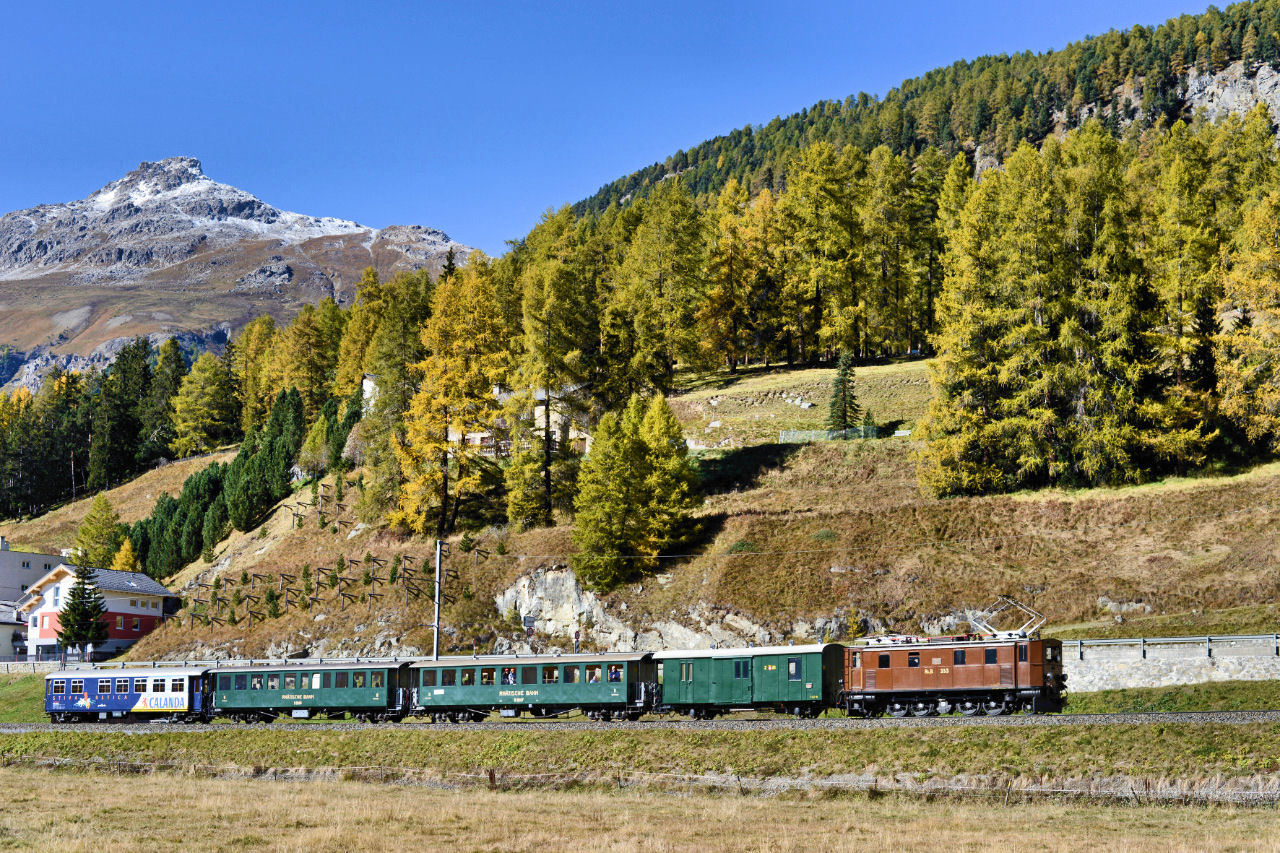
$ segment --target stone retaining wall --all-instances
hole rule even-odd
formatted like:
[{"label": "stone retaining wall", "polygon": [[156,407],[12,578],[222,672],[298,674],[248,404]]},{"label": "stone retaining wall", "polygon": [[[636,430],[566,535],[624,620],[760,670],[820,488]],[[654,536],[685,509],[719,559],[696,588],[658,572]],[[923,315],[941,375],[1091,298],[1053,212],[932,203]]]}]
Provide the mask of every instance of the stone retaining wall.
[{"label": "stone retaining wall", "polygon": [[1146,642],[1145,647],[1138,641],[1115,645],[1095,646],[1086,641],[1082,649],[1069,640],[1063,643],[1064,668],[1069,692],[1077,693],[1111,689],[1169,686],[1231,680],[1257,680],[1280,679],[1280,660],[1273,640],[1232,640],[1225,638],[1205,643],[1162,643],[1158,640]]}]

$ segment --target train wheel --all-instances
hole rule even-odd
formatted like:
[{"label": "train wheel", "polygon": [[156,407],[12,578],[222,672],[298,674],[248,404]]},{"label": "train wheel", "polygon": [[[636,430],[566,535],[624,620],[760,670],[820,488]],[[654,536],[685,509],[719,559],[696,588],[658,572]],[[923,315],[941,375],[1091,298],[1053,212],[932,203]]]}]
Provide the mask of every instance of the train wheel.
[{"label": "train wheel", "polygon": [[990,701],[984,704],[984,710],[988,716],[1000,716],[1006,713],[1006,709],[1002,702]]},{"label": "train wheel", "polygon": [[932,715],[935,709],[934,706],[926,702],[921,701],[913,704],[911,708],[911,714],[916,717],[927,717]]},{"label": "train wheel", "polygon": [[894,702],[888,706],[888,712],[890,716],[898,718],[906,717],[909,712],[908,706],[902,703]]},{"label": "train wheel", "polygon": [[980,704],[971,700],[965,700],[956,705],[962,715],[971,717],[979,714],[982,709]]}]

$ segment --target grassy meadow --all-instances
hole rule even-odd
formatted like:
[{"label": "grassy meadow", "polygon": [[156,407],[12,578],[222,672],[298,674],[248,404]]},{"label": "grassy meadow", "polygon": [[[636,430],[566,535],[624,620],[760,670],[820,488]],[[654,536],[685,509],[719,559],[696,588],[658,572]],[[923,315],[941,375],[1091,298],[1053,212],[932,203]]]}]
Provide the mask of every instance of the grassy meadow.
[{"label": "grassy meadow", "polygon": [[1154,806],[912,798],[878,795],[786,795],[766,798],[707,793],[656,794],[650,791],[444,791],[414,786],[372,785],[349,781],[270,781],[159,774],[122,778],[106,774],[0,769],[0,778],[13,793],[0,820],[0,844],[9,849],[101,850],[105,838],[125,838],[142,849],[165,849],[180,841],[184,850],[369,851],[418,849],[603,851],[616,850],[694,851],[939,850],[980,853],[994,849],[1073,851],[1084,849],[1140,851],[1275,850],[1275,809],[1219,807],[1173,808]]}]

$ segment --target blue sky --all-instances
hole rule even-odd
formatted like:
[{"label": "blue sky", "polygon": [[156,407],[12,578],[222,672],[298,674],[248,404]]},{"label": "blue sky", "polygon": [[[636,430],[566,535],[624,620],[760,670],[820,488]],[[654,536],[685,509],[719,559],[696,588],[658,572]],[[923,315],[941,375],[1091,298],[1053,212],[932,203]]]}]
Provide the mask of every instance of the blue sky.
[{"label": "blue sky", "polygon": [[989,53],[1047,50],[1107,29],[1154,23],[1205,7],[1171,0],[953,3],[819,2],[596,2],[580,3],[426,2],[6,3],[0,45],[0,212],[82,197],[144,161],[185,154],[202,159],[206,173],[285,209],[374,225],[427,224],[495,255],[528,230],[544,210],[581,199],[610,180],[720,133],[794,112],[820,99],[885,90],[936,66]]}]

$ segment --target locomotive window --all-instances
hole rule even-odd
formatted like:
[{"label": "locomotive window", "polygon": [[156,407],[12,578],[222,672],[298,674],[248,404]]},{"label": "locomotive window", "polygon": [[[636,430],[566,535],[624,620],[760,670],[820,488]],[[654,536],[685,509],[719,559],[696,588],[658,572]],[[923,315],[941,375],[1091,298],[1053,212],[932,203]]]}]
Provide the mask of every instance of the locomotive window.
[{"label": "locomotive window", "polygon": [[161,693],[165,692],[165,680],[162,678],[157,678],[152,680],[152,693]]},{"label": "locomotive window", "polygon": [[549,666],[544,666],[542,672],[542,683],[547,684],[552,684],[559,683],[559,670],[557,666],[551,665]]},{"label": "locomotive window", "polygon": [[918,652],[912,652],[908,654],[908,668],[918,668],[920,664],[920,657]]},{"label": "locomotive window", "polygon": [[[290,673],[283,676],[283,689],[294,689],[296,686],[297,675]],[[304,680],[305,682],[305,675]]]},{"label": "locomotive window", "polygon": [[362,672],[355,672],[352,676],[352,687],[361,689],[365,687],[366,683],[366,673]]},{"label": "locomotive window", "polygon": [[116,679],[116,685],[115,692],[120,693],[129,693],[129,681],[126,677],[125,679]]},{"label": "locomotive window", "polygon": [[80,679],[71,680],[70,690],[71,694],[75,694],[84,692],[84,682]]},{"label": "locomotive window", "polygon": [[571,666],[566,666],[564,670],[564,683],[579,683],[580,679],[580,668],[576,665]]},{"label": "locomotive window", "polygon": [[337,672],[335,675],[335,689],[347,689],[349,682],[349,673],[345,672]]},{"label": "locomotive window", "polygon": [[218,690],[223,691],[227,691],[231,689],[232,677],[226,674],[218,676]]},{"label": "locomotive window", "polygon": [[441,670],[441,686],[456,686],[457,670]]},{"label": "locomotive window", "polygon": [[437,670],[424,669],[422,672],[422,686],[432,687],[436,685],[437,681]]},{"label": "locomotive window", "polygon": [[261,690],[263,685],[263,679],[261,674],[252,674],[250,677],[250,690]]},{"label": "locomotive window", "polygon": [[966,650],[962,649],[955,649],[953,653],[953,666],[962,666],[966,664]]},{"label": "locomotive window", "polygon": [[112,679],[100,679],[98,682],[98,693],[103,694],[110,694],[112,691]]},{"label": "locomotive window", "polygon": [[474,686],[475,671],[471,669],[466,669],[461,671],[460,682],[461,686]]},{"label": "locomotive window", "polygon": [[487,686],[495,684],[495,668],[490,667],[488,668],[482,668],[481,671],[480,682],[482,686]]},{"label": "locomotive window", "polygon": [[587,683],[599,683],[601,679],[601,666],[597,664],[598,665],[586,665],[586,679]]},{"label": "locomotive window", "polygon": [[371,673],[371,687],[376,688],[382,688],[384,685],[384,673],[380,671]]},{"label": "locomotive window", "polygon": [[521,684],[537,684],[537,667],[533,666],[527,666],[522,668],[521,675]]},{"label": "locomotive window", "polygon": [[266,686],[268,690],[276,691],[280,689],[280,675],[273,673],[267,675],[267,679]]},{"label": "locomotive window", "polygon": [[886,653],[883,653],[878,655],[878,668],[890,668],[890,655]]},{"label": "locomotive window", "polygon": [[788,681],[801,681],[801,663],[800,658],[796,657],[788,658]]},{"label": "locomotive window", "polygon": [[61,695],[65,693],[66,683],[64,680],[56,680],[52,682],[52,694]]},{"label": "locomotive window", "polygon": [[1018,661],[1024,663],[1028,661],[1028,648],[1026,644],[1018,644]]},{"label": "locomotive window", "polygon": [[244,691],[247,687],[247,674],[237,674],[235,677],[235,689],[238,691]]},{"label": "locomotive window", "polygon": [[181,693],[185,692],[185,679],[179,678],[175,679],[172,679],[170,684],[171,692],[177,693]]},{"label": "locomotive window", "polygon": [[1056,662],[1060,661],[1061,648],[1057,647],[1045,646],[1045,659],[1049,662]]},{"label": "locomotive window", "polygon": [[986,664],[997,664],[997,649],[993,647],[984,649],[985,661]]}]

